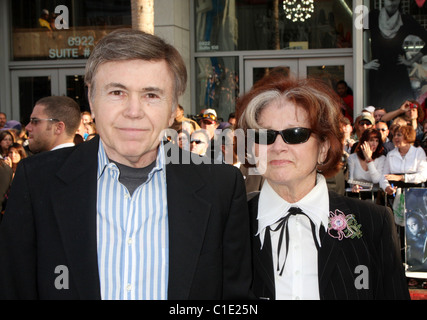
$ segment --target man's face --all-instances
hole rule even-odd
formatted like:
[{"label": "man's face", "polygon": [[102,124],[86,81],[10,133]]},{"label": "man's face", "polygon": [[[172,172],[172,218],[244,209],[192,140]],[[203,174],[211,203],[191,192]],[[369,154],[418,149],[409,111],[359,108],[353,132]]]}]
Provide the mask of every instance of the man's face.
[{"label": "man's face", "polygon": [[[103,143],[106,153],[109,158],[122,164],[134,167],[145,167],[155,160],[162,131],[173,123],[175,115],[172,111],[173,97],[173,78],[165,61],[128,60],[103,63],[99,68],[94,78],[94,88],[89,88],[90,104],[92,114],[96,119],[97,130]],[[91,98],[91,91],[94,89],[94,94]]]},{"label": "man's face", "polygon": [[388,137],[389,131],[387,124],[382,122],[380,122],[376,124],[376,129],[380,131],[382,137],[382,141],[385,142],[387,137]]},{"label": "man's face", "polygon": [[201,122],[200,127],[208,132],[209,138],[210,139],[212,139],[214,137],[217,126],[218,126],[216,121],[206,120],[208,119],[203,119]]},{"label": "man's face", "polygon": [[380,121],[382,116],[386,113],[385,110],[375,110],[373,116],[374,114],[375,121],[378,122]]},{"label": "man's face", "polygon": [[88,123],[92,123],[93,121],[92,117],[90,115],[86,114],[82,115],[82,121],[84,124]]},{"label": "man's face", "polygon": [[345,84],[338,84],[336,89],[339,96],[341,97],[345,97],[345,96],[347,92],[347,86],[346,88]]},{"label": "man's face", "polygon": [[0,114],[0,128],[4,127],[7,121],[6,116],[4,114]]},{"label": "man's face", "polygon": [[50,118],[44,111],[45,107],[42,105],[36,105],[33,110],[30,118],[34,119],[33,123],[30,121],[26,127],[28,133],[28,137],[29,147],[32,152],[35,153],[51,150],[54,146],[56,137],[54,133],[56,125],[54,121],[40,120],[41,119],[46,119]]}]

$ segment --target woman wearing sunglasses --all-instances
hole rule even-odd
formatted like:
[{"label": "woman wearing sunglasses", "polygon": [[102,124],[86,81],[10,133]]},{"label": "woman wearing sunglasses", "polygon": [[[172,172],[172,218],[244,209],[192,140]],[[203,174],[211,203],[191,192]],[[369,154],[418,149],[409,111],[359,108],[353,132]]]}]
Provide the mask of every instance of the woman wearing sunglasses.
[{"label": "woman wearing sunglasses", "polygon": [[249,156],[257,160],[257,169],[266,178],[259,194],[249,201],[253,249],[253,292],[260,299],[409,299],[403,267],[396,242],[397,236],[391,216],[385,208],[369,202],[343,196],[328,191],[325,177],[333,176],[339,169],[343,148],[342,141],[340,101],[335,93],[321,82],[313,80],[295,80],[274,72],[258,82],[249,92],[239,99],[237,109],[238,125],[247,135]]}]

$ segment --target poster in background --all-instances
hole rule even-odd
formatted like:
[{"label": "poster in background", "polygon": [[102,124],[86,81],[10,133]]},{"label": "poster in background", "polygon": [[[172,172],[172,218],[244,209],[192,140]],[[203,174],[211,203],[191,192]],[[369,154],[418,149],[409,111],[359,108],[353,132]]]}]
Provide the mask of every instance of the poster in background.
[{"label": "poster in background", "polygon": [[423,105],[427,96],[427,34],[424,16],[427,14],[427,3],[410,0],[391,1],[387,0],[381,1],[370,1],[369,14],[369,27],[366,31],[365,43],[366,47],[364,61],[366,88],[366,105],[385,108],[387,112],[398,109],[406,100],[416,100]]},{"label": "poster in background", "polygon": [[422,272],[427,272],[427,192],[427,188],[410,188],[405,190],[405,251],[406,263],[408,267],[407,271]]}]

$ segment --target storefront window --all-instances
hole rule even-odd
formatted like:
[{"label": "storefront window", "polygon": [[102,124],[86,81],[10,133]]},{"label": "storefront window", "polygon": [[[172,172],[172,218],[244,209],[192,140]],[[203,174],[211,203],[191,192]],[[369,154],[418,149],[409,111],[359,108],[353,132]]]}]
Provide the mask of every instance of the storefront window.
[{"label": "storefront window", "polygon": [[234,112],[235,110],[235,101],[239,94],[239,78],[238,57],[212,57],[210,58],[200,58],[196,59],[197,73],[197,85],[196,94],[197,112],[205,108],[212,108],[216,110],[219,117],[223,119],[223,121],[227,121],[229,113]]},{"label": "storefront window", "polygon": [[300,3],[303,7],[302,1],[286,0],[195,0],[196,42],[196,48],[197,52],[213,51],[307,49],[348,48],[352,47],[352,0],[331,0],[317,1],[313,0],[311,4],[306,4],[309,14],[300,15],[292,9]]},{"label": "storefront window", "polygon": [[131,9],[129,0],[117,0],[113,1],[95,0],[78,1],[68,0],[36,0],[32,1],[24,0],[12,0],[11,4],[12,16],[12,56],[14,61],[25,60],[85,59],[87,59],[98,40],[111,31],[118,28],[131,26]]}]

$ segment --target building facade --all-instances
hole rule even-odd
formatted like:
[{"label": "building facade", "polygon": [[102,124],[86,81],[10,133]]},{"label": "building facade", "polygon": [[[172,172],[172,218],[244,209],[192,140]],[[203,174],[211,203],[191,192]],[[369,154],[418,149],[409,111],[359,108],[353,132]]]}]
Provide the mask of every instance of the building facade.
[{"label": "building facade", "polygon": [[[372,11],[384,7],[383,1],[338,0],[154,0],[154,32],[176,47],[182,54],[188,67],[189,77],[188,88],[181,101],[187,115],[194,115],[204,108],[214,108],[225,121],[234,110],[237,97],[246,91],[265,74],[278,67],[284,72],[303,77],[316,77],[334,87],[339,80],[345,80],[353,90],[354,100],[354,115],[358,114],[369,102],[367,97],[370,90],[368,63],[371,57],[369,26],[368,14]],[[26,124],[35,101],[46,95],[66,95],[75,99],[81,106],[82,110],[88,110],[88,105],[83,80],[85,63],[93,47],[102,36],[117,28],[131,27],[131,0],[0,0],[0,40],[3,44],[0,56],[0,111],[6,112],[8,119],[14,119]],[[411,14],[422,26],[425,8],[417,8],[414,1],[402,0],[399,7],[402,13]],[[419,38],[405,38],[404,53],[409,57],[419,51],[425,43]],[[409,75],[415,96],[421,96],[424,78],[417,80]],[[408,67],[408,74],[421,70],[422,63],[418,61],[421,66]]]}]

